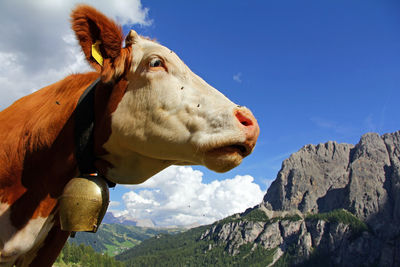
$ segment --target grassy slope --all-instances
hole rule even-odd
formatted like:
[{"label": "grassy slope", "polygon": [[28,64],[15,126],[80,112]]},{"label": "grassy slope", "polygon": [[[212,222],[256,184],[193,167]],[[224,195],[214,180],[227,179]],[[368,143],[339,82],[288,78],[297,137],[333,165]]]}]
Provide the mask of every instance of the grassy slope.
[{"label": "grassy slope", "polygon": [[127,226],[119,224],[102,224],[97,233],[92,233],[78,232],[75,237],[69,239],[69,243],[84,244],[93,247],[95,251],[102,253],[106,253],[111,256],[116,255],[139,244],[144,240],[152,237],[161,233],[178,233],[184,231],[183,229],[165,229],[145,228],[133,226]]}]

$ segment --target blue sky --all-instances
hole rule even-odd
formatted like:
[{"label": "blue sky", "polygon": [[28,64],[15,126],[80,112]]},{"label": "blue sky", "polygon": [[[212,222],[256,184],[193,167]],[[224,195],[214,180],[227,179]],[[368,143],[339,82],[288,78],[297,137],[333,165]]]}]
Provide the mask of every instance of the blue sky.
[{"label": "blue sky", "polygon": [[[330,140],[355,144],[362,134],[373,131],[382,134],[399,130],[400,120],[398,104],[400,96],[400,2],[392,0],[376,1],[367,0],[243,1],[195,1],[83,0],[118,20],[126,33],[132,28],[140,34],[154,38],[177,53],[192,70],[236,103],[250,107],[259,123],[261,131],[255,151],[240,166],[227,173],[219,174],[209,171],[203,167],[172,169],[153,179],[158,185],[152,188],[119,186],[111,190],[111,198],[114,202],[113,209],[125,210],[134,204],[156,201],[181,192],[167,186],[165,181],[169,179],[181,180],[190,177],[190,183],[196,183],[201,179],[197,189],[211,199],[220,192],[219,201],[229,202],[227,206],[239,197],[245,197],[248,192],[258,192],[258,204],[269,184],[276,176],[283,160],[306,144],[324,143]],[[0,33],[8,38],[0,39],[0,84],[0,108],[6,107],[16,99],[58,80],[71,73],[88,70],[68,24],[68,15],[76,0],[59,2],[51,1],[4,0],[0,5]],[[211,212],[210,218],[225,216],[232,211],[222,206]],[[175,213],[182,218],[191,214],[176,206]],[[263,192],[254,188],[252,176]],[[159,220],[164,223],[174,223],[173,219],[163,219]],[[206,205],[219,206],[216,200]],[[163,195],[158,195],[162,187],[166,190]],[[150,218],[155,218],[157,213],[151,213]],[[240,187],[246,194],[241,196]]]},{"label": "blue sky", "polygon": [[[306,144],[318,144],[330,140],[356,144],[362,134],[372,131],[382,134],[399,130],[400,120],[398,104],[400,97],[400,2],[394,1],[142,1],[143,6],[150,9],[148,15],[153,24],[146,27],[134,27],[140,34],[152,37],[175,51],[191,69],[234,101],[251,109],[260,123],[261,133],[254,153],[245,160],[241,166],[225,174],[216,174],[201,167],[194,167],[205,173],[204,180],[224,179],[239,174],[251,174],[262,188],[266,190],[266,181],[275,178],[283,160]],[[239,74],[239,81],[233,78]],[[125,32],[130,27],[124,27]]]}]

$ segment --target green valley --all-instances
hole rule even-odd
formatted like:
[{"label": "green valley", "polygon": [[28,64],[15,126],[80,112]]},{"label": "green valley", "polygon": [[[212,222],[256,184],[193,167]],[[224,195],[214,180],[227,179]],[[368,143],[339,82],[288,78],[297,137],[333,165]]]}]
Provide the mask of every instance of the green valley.
[{"label": "green valley", "polygon": [[97,233],[78,232],[74,238],[69,238],[69,243],[82,244],[92,247],[96,252],[108,254],[110,256],[114,256],[123,252],[139,244],[144,240],[160,234],[173,234],[185,231],[187,229],[181,228],[148,228],[118,224],[102,224]]}]

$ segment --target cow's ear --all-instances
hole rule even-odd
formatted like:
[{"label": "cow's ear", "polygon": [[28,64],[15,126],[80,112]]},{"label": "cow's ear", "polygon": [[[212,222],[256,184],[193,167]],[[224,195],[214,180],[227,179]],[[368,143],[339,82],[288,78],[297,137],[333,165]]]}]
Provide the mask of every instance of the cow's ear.
[{"label": "cow's ear", "polygon": [[126,51],[122,51],[123,35],[121,27],[112,20],[92,7],[87,5],[79,5],[72,11],[71,18],[72,27],[81,46],[87,60],[98,72],[101,72],[102,80],[108,82],[116,78],[124,72],[125,63],[125,59],[121,58],[126,56]]},{"label": "cow's ear", "polygon": [[125,42],[125,47],[128,47],[136,43],[139,37],[140,36],[136,33],[137,32],[131,29],[127,36],[126,35]]}]

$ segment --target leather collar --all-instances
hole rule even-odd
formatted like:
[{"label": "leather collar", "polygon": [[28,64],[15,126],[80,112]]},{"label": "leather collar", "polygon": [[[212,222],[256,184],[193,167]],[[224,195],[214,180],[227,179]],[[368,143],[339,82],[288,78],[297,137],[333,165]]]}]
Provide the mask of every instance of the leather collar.
[{"label": "leather collar", "polygon": [[84,92],[81,96],[74,111],[75,125],[74,133],[75,153],[79,171],[81,176],[93,175],[102,177],[107,183],[109,187],[115,187],[116,184],[110,181],[105,177],[99,173],[94,164],[96,158],[94,154],[94,135],[93,133],[95,117],[95,111],[94,107],[95,101],[95,93],[97,86],[100,82],[100,78],[97,78]]}]

